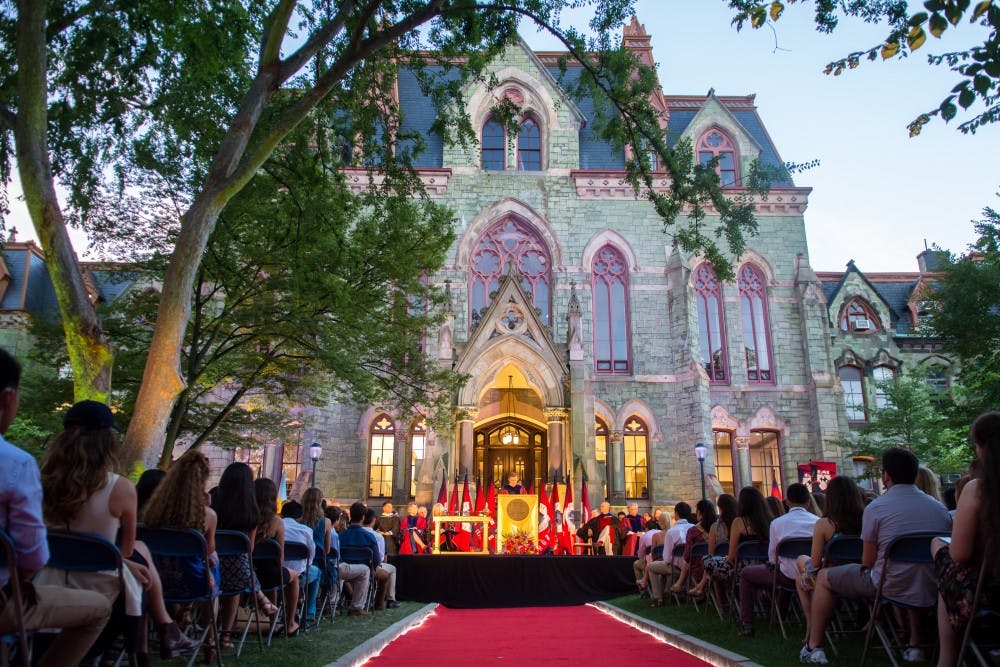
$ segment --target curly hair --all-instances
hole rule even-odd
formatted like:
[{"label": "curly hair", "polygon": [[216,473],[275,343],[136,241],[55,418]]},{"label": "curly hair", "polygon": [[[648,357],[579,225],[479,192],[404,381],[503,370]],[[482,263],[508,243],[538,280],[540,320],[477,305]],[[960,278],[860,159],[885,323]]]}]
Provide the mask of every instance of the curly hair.
[{"label": "curly hair", "polygon": [[259,540],[271,536],[268,530],[273,519],[277,514],[277,489],[273,481],[267,478],[260,478],[254,481],[254,494],[259,514],[257,529],[257,534]]},{"label": "curly hair", "polygon": [[310,527],[315,527],[318,522],[325,517],[323,510],[322,503],[323,499],[321,489],[313,487],[306,490],[302,497],[302,507],[303,513],[299,520],[300,523]]},{"label": "curly hair", "polygon": [[52,525],[68,525],[75,519],[92,496],[107,485],[108,473],[119,468],[117,450],[118,442],[112,428],[88,430],[81,426],[69,426],[56,436],[41,466],[41,479],[43,491],[43,512],[45,520]]},{"label": "curly hair", "polygon": [[140,518],[150,528],[192,528],[200,532],[204,532],[205,522],[205,504],[204,493],[210,470],[208,460],[204,454],[196,450],[190,450],[173,463],[147,503]]}]

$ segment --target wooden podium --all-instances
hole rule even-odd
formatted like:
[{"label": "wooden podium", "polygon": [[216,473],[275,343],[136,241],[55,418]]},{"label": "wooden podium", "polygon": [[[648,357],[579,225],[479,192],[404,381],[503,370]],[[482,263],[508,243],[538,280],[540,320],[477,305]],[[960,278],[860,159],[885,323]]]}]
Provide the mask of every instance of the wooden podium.
[{"label": "wooden podium", "polygon": [[497,496],[497,554],[504,553],[504,544],[508,536],[519,533],[528,534],[537,545],[538,539],[538,498],[536,494],[525,495],[502,494]]}]

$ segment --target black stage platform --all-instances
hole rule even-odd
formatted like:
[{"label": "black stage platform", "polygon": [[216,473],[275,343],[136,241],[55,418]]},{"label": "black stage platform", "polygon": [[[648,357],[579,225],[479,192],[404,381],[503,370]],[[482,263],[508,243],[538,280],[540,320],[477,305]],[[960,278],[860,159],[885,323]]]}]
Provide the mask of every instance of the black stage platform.
[{"label": "black stage platform", "polygon": [[397,568],[397,599],[420,602],[437,602],[453,608],[471,608],[573,605],[612,598],[636,592],[633,564],[635,558],[626,556],[557,556],[549,555],[509,556],[449,555],[398,555],[388,558]]}]

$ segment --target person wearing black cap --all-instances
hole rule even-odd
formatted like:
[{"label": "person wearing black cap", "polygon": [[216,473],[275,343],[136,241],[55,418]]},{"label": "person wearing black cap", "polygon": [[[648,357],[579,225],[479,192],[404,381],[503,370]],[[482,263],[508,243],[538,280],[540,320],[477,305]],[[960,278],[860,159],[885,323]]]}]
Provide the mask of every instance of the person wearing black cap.
[{"label": "person wearing black cap", "polygon": [[[183,635],[166,610],[161,584],[151,556],[145,545],[136,540],[137,500],[135,488],[128,479],[114,472],[119,466],[117,430],[113,413],[106,404],[86,399],[75,404],[64,415],[64,430],[55,437],[41,468],[41,479],[44,492],[43,509],[45,520],[51,526],[79,532],[94,533],[118,545],[125,562],[125,608],[128,616],[141,616],[143,612],[141,602],[144,589],[149,612],[159,629],[161,658],[168,659],[197,646],[197,642]],[[96,573],[70,573],[54,572],[55,576],[84,588],[99,590],[114,600],[119,594],[117,577]]]}]

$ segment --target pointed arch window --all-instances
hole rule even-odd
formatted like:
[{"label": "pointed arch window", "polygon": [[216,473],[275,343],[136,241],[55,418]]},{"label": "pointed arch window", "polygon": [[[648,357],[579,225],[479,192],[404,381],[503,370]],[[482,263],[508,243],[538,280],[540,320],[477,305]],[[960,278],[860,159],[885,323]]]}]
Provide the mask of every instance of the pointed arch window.
[{"label": "pointed arch window", "polygon": [[522,171],[541,171],[541,134],[539,126],[535,120],[529,117],[521,123],[517,138],[517,170]]},{"label": "pointed arch window", "polygon": [[550,259],[546,245],[530,225],[514,218],[507,218],[496,223],[487,229],[474,246],[470,264],[470,321],[473,327],[477,325],[499,287],[500,281],[511,264],[521,278],[521,286],[531,297],[542,324],[548,326],[551,320],[551,278]]},{"label": "pointed arch window", "polygon": [[395,428],[390,416],[384,413],[379,415],[374,419],[370,430],[369,451],[369,497],[392,497],[395,441]]},{"label": "pointed arch window", "polygon": [[630,329],[628,295],[628,270],[624,255],[616,248],[608,244],[600,249],[593,260],[592,269],[592,284],[594,303],[594,318],[595,364],[597,373],[615,373],[626,374],[630,372]]},{"label": "pointed arch window", "polygon": [[648,480],[648,429],[645,423],[637,417],[633,416],[628,419],[625,425],[624,436],[624,443],[625,492],[628,499],[644,499],[649,497]]},{"label": "pointed arch window", "polygon": [[425,455],[427,437],[426,420],[422,419],[412,424],[410,436],[411,444],[410,450],[411,456],[410,487],[410,497],[416,497],[417,473]]},{"label": "pointed arch window", "polygon": [[503,125],[491,117],[485,124],[483,128],[481,140],[482,166],[483,170],[504,170],[506,166],[506,135]]},{"label": "pointed arch window", "polygon": [[698,160],[700,164],[707,165],[713,158],[718,157],[718,162],[715,169],[720,178],[722,187],[735,187],[739,181],[737,153],[735,144],[729,136],[720,129],[716,127],[704,133],[697,143]]},{"label": "pointed arch window", "polygon": [[738,284],[741,306],[741,318],[748,382],[752,384],[774,384],[770,338],[766,282],[760,269],[752,264],[745,264],[740,270],[738,276]]},{"label": "pointed arch window", "polygon": [[865,398],[862,369],[855,366],[848,365],[838,368],[838,377],[843,388],[845,405],[849,422],[866,422]]},{"label": "pointed arch window", "polygon": [[729,381],[725,335],[724,315],[722,297],[722,286],[710,264],[704,262],[697,267],[694,273],[694,287],[696,296],[701,356],[701,361],[712,384],[725,384]]},{"label": "pointed arch window", "polygon": [[854,297],[845,305],[839,327],[846,332],[865,334],[875,333],[882,328],[878,315],[869,303],[860,297]]}]

